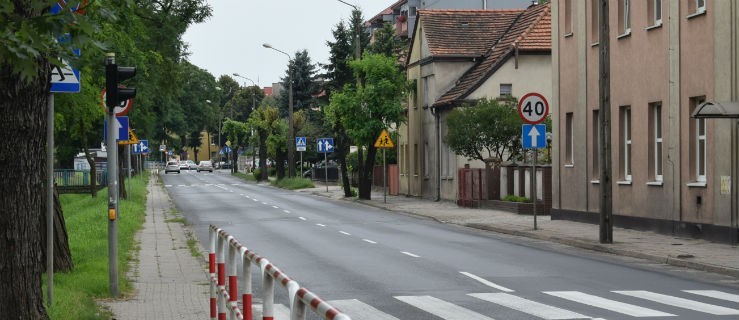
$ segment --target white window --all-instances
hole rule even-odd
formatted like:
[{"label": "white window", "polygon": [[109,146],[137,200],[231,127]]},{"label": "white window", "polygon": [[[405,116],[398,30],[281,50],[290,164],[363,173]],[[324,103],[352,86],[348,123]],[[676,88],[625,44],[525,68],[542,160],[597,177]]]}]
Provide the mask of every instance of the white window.
[{"label": "white window", "polygon": [[512,84],[500,84],[500,97],[503,98],[512,96]]},{"label": "white window", "polygon": [[649,105],[651,114],[650,118],[651,144],[652,149],[650,153],[652,160],[651,169],[654,181],[659,182],[663,181],[663,143],[662,120],[662,107],[661,102],[656,102]]},{"label": "white window", "polygon": [[618,6],[619,22],[619,31],[621,35],[630,34],[631,30],[630,11],[630,0],[619,0],[618,2],[619,8]]},{"label": "white window", "polygon": [[574,140],[573,127],[574,123],[573,117],[573,113],[566,113],[565,144],[565,165],[574,165]]},{"label": "white window", "polygon": [[631,125],[631,110],[629,106],[621,108],[621,144],[623,156],[621,157],[622,161],[622,176],[625,181],[632,181],[632,148]]},{"label": "white window", "polygon": [[694,16],[700,15],[706,12],[706,1],[704,0],[689,0],[688,3],[688,12],[689,14],[688,18],[690,18]]},{"label": "white window", "polygon": [[695,119],[696,133],[696,180],[699,182],[706,182],[706,119],[700,118],[702,119]]},{"label": "white window", "polygon": [[574,22],[573,21],[573,13],[572,0],[564,0],[564,7],[565,5],[564,14],[565,16],[564,21],[565,19],[564,35],[567,36],[572,35]]},{"label": "white window", "polygon": [[600,129],[599,110],[593,110],[593,121],[592,146],[592,158],[593,156],[592,165],[592,174],[595,179],[599,179],[600,175]]},{"label": "white window", "polygon": [[650,20],[650,26],[655,27],[653,26],[658,26],[662,25],[662,0],[650,0],[648,3],[648,16]]},{"label": "white window", "polygon": [[430,151],[428,142],[427,141],[424,145],[424,177],[428,178],[430,175],[430,164],[429,166]]},{"label": "white window", "polygon": [[706,5],[705,0],[695,0],[696,6],[696,12],[698,13],[702,13],[706,11]]}]

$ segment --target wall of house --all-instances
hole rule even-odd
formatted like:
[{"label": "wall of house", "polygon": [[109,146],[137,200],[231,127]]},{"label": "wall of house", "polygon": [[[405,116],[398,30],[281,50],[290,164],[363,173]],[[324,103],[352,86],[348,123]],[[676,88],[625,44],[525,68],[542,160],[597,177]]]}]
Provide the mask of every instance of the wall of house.
[{"label": "wall of house", "polygon": [[546,98],[548,102],[552,102],[552,93],[551,54],[527,54],[519,55],[518,62],[518,68],[516,68],[515,59],[512,57],[505,62],[485,83],[470,94],[469,99],[492,98],[500,97],[500,84],[512,84],[512,96],[519,98],[528,93],[534,92],[542,94]]},{"label": "wall of house", "polygon": [[[737,40],[739,9],[737,3],[706,0],[706,13],[696,12],[689,1],[663,1],[662,25],[656,24],[650,10],[651,1],[631,1],[631,31],[625,33],[617,2],[610,3],[611,123],[613,178],[613,211],[617,222],[657,226],[662,230],[712,237],[715,231],[733,227],[736,234],[738,196],[735,190],[721,194],[721,176],[737,180],[737,120],[715,119],[706,120],[707,163],[705,184],[696,180],[695,121],[690,115],[696,104],[692,98],[703,97],[709,101],[737,101]],[[555,130],[554,193],[555,214],[579,219],[584,216],[597,217],[599,196],[597,127],[598,120],[594,111],[599,109],[599,55],[597,10],[593,10],[592,1],[571,1],[574,20],[571,34],[565,34],[565,0],[553,8],[554,68],[554,98],[560,106],[555,112],[558,122]],[[663,170],[661,182],[655,175],[652,104],[661,103]],[[626,168],[623,107],[631,107],[631,178],[626,179]],[[566,120],[568,112],[574,115],[574,157],[566,154]],[[560,191],[566,184],[567,193]]]}]

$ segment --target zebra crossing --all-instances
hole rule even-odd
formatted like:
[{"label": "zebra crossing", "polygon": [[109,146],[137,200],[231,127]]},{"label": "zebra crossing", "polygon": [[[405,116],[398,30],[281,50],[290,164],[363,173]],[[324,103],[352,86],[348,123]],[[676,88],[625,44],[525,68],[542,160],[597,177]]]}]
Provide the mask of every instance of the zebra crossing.
[{"label": "zebra crossing", "polygon": [[[486,293],[470,293],[465,295],[480,301],[491,303],[496,307],[506,308],[504,318],[496,318],[496,314],[484,314],[478,311],[448,301],[428,295],[411,296],[407,295],[393,296],[395,300],[413,307],[418,311],[434,316],[427,319],[463,320],[539,319],[554,320],[606,320],[605,316],[618,314],[618,319],[666,317],[673,319],[695,319],[695,313],[706,314],[699,319],[737,319],[739,315],[739,294],[713,290],[682,290],[676,294],[712,302],[702,302],[679,296],[642,290],[628,291],[613,290],[596,293],[588,293],[577,291],[541,291],[546,295],[559,298],[572,309],[572,302],[583,305],[583,310],[569,310],[563,307],[536,301],[508,292]],[[350,316],[354,320],[401,320],[402,316],[389,314],[357,299],[327,301],[333,306]],[[641,299],[650,304],[650,308],[613,299],[613,295]],[[289,309],[284,306],[276,306],[275,320],[289,320]],[[657,310],[654,303],[658,306],[664,305],[669,311]],[[688,311],[681,315],[679,310]],[[596,315],[585,315],[588,313],[596,313]]]}]

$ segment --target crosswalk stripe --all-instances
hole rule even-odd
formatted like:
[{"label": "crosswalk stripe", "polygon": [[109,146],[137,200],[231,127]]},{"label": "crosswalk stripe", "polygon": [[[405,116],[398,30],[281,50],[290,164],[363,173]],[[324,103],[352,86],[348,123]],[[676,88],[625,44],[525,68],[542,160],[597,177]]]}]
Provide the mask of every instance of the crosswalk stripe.
[{"label": "crosswalk stripe", "polygon": [[667,313],[630,304],[616,301],[576,291],[545,291],[543,293],[569,300],[588,305],[636,317],[649,317],[676,316],[673,314]]},{"label": "crosswalk stripe", "polygon": [[693,294],[714,298],[734,302],[739,303],[739,295],[727,293],[721,291],[713,290],[682,290],[682,291]]},{"label": "crosswalk stripe", "polygon": [[446,320],[493,320],[493,319],[473,311],[431,296],[395,296],[395,298],[422,310],[437,316]]},{"label": "crosswalk stripe", "polygon": [[398,318],[394,317],[356,299],[349,300],[335,300],[329,301],[329,304],[340,310],[342,312],[351,316],[352,320],[399,320]]},{"label": "crosswalk stripe", "polygon": [[574,312],[529,300],[513,295],[506,293],[472,293],[467,295],[500,305],[525,313],[545,319],[552,320],[577,319],[592,319],[590,317]]},{"label": "crosswalk stripe", "polygon": [[700,302],[682,298],[646,291],[612,291],[615,293],[631,296],[656,302],[672,306],[715,315],[739,315],[739,310],[724,307]]},{"label": "crosswalk stripe", "polygon": [[487,286],[506,292],[513,292],[514,290],[509,289],[505,287],[498,285],[478,276],[475,275],[467,272],[460,272],[460,273],[473,279]]}]

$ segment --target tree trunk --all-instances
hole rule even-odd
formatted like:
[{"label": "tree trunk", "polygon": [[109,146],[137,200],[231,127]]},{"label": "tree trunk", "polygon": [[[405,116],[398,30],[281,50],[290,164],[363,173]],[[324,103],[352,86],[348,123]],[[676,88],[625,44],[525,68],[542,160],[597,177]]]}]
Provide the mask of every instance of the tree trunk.
[{"label": "tree trunk", "polygon": [[125,145],[118,145],[118,176],[119,196],[120,200],[127,199],[126,180],[128,176],[127,172],[123,169],[126,155],[125,149]]},{"label": "tree trunk", "polygon": [[287,159],[287,155],[286,152],[282,151],[277,151],[276,160],[276,165],[275,163],[277,174],[277,179],[279,180],[284,178],[285,176],[285,166],[284,164]]},{"label": "tree trunk", "polygon": [[267,155],[267,146],[266,142],[267,138],[267,131],[260,129],[259,132],[259,157],[260,181],[266,180],[268,179],[266,163]]},{"label": "tree trunk", "polygon": [[238,156],[239,146],[237,145],[232,149],[231,156],[232,154],[231,159],[232,164],[231,169],[230,169],[232,173],[234,173],[238,172]]},{"label": "tree trunk", "polygon": [[377,149],[371,143],[367,148],[367,156],[364,164],[361,171],[359,173],[359,198],[366,200],[371,200],[372,182],[374,166],[374,162]]},{"label": "tree trunk", "polygon": [[[55,187],[54,194],[54,246],[53,250],[54,258],[54,265],[53,267],[55,272],[67,272],[72,271],[74,267],[68,240],[68,238],[65,221],[58,193]],[[42,218],[42,230],[44,230],[41,234],[42,243],[46,244],[46,220]],[[42,245],[42,260],[46,261],[47,248],[46,245]]]},{"label": "tree trunk", "polygon": [[337,157],[339,161],[343,190],[344,188],[344,197],[351,197],[351,186],[349,180],[349,175],[347,166],[346,161],[346,157],[349,152],[349,149],[351,144],[349,138],[346,134],[343,128],[340,130],[335,130],[335,134],[338,140],[336,144],[338,146],[337,151]]},{"label": "tree trunk", "polygon": [[[44,307],[42,287],[42,273],[45,265],[41,250],[42,244],[40,235],[44,233],[41,222],[46,217],[46,184],[48,173],[46,167],[46,122],[49,93],[48,77],[50,69],[46,60],[39,59],[36,63],[42,67],[34,80],[24,81],[12,75],[6,61],[0,62],[0,126],[0,160],[3,164],[0,169],[0,207],[0,283],[0,313],[3,319],[49,319]],[[15,12],[30,18],[42,13],[32,12],[27,7],[17,6]]]},{"label": "tree trunk", "polygon": [[87,161],[90,168],[90,187],[91,187],[90,191],[93,198],[97,196],[97,185],[96,168],[95,164],[94,159],[90,154],[88,144],[87,133],[84,129],[83,121],[80,118],[80,135],[82,139],[83,150]]}]

